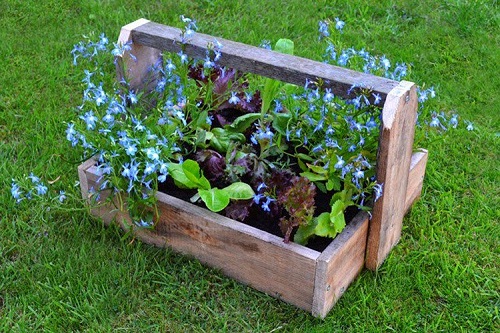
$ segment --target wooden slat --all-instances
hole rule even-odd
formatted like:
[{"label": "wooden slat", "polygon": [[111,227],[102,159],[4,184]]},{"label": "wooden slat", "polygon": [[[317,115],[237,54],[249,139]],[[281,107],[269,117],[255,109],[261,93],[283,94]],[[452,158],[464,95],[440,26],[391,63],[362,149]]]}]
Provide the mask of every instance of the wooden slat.
[{"label": "wooden slat", "polygon": [[[389,92],[398,85],[396,81],[335,66],[295,56],[280,53],[269,50],[232,41],[221,38],[216,38],[223,46],[219,63],[225,66],[237,69],[246,73],[252,73],[298,85],[305,85],[306,79],[313,80],[322,79],[325,83],[325,87],[330,87],[336,95],[346,97],[348,89],[355,84],[363,84],[367,87],[372,87],[384,100]],[[131,31],[133,43],[176,53],[180,51],[181,47],[179,43],[181,30],[179,29],[152,22],[147,22],[136,27]],[[214,42],[215,37],[200,33],[195,33],[185,46],[185,54],[198,59],[206,58],[207,44]]]},{"label": "wooden slat", "polygon": [[95,165],[96,161],[93,157],[80,165],[78,167],[78,173],[80,186],[82,194],[82,198],[88,202],[89,198],[89,194],[88,181],[86,173],[86,171],[90,168]]},{"label": "wooden slat", "polygon": [[[314,280],[316,268],[316,261],[321,253],[293,243],[285,244],[281,238],[211,212],[163,193],[157,193],[159,213],[160,217],[154,232],[147,230],[134,230],[135,236],[143,242],[157,246],[168,246],[178,252],[192,256],[208,265],[222,270],[226,275],[255,288],[311,312],[314,292]],[[123,230],[129,230],[131,225],[128,215],[118,211],[113,204],[96,206],[91,212],[109,224],[115,218]],[[94,180],[98,179],[95,167],[90,167],[86,173],[90,186],[97,186]]]},{"label": "wooden slat", "polygon": [[[157,76],[152,73],[151,69],[161,58],[161,54],[160,50],[137,43],[132,43],[130,51],[119,57],[123,61],[116,61],[117,81],[121,83],[124,78],[129,83],[131,90],[136,91],[149,92],[153,90],[157,80]],[[132,42],[131,32],[141,26],[151,21],[144,19],[140,19],[123,27],[122,28],[117,43],[122,45],[127,43]]]},{"label": "wooden slat", "polygon": [[405,205],[408,180],[414,135],[417,103],[416,85],[411,82],[403,81],[389,93],[382,112],[382,123],[379,141],[379,148],[377,160],[377,181],[384,184],[383,196],[374,204],[373,216],[370,222],[366,261],[366,267],[375,271],[383,262],[392,248],[400,239],[402,227],[402,222],[406,209]]},{"label": "wooden slat", "polygon": [[315,282],[315,290],[312,314],[319,317],[324,318],[336,302],[342,295],[350,284],[354,280],[364,267],[366,243],[369,223],[369,215],[365,212],[360,212],[332,242],[322,253],[318,260]]},{"label": "wooden slat", "polygon": [[428,151],[424,149],[420,149],[420,150],[412,155],[410,168],[410,172],[408,181],[406,197],[405,206],[405,213],[410,209],[412,205],[420,196],[422,189],[428,157]]}]

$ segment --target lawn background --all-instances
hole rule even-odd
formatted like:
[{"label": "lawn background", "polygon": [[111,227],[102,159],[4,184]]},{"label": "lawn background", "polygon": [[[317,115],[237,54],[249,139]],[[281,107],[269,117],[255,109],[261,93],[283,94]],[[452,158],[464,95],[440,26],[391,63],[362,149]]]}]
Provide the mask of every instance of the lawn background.
[{"label": "lawn background", "polygon": [[[333,332],[391,331],[404,332],[494,331],[500,329],[500,229],[499,171],[500,139],[499,94],[500,84],[500,51],[499,6],[497,1],[360,1],[266,1],[262,0],[136,1],[30,1],[0,0],[0,270],[0,332],[65,331],[229,332]],[[439,99],[433,102],[437,111],[460,114],[460,127],[442,134],[419,135],[420,145],[431,151],[422,196],[405,219],[401,241],[378,272],[365,271],[347,291],[325,320],[315,319],[307,313],[226,278],[221,274],[185,257],[124,239],[116,228],[105,228],[85,212],[75,184],[78,155],[64,138],[65,122],[81,99],[80,73],[72,66],[71,48],[86,34],[104,32],[115,41],[122,26],[141,17],[157,22],[181,27],[180,14],[197,18],[200,32],[254,45],[265,39],[275,42],[281,36],[294,40],[297,55],[319,60],[324,51],[318,40],[317,26],[320,19],[339,17],[347,22],[342,38],[346,46],[363,47],[375,54],[385,54],[394,63],[402,61],[413,64],[410,80],[426,86],[435,85]],[[10,194],[11,178],[23,178],[32,171],[46,181],[57,180],[51,187],[68,191],[68,201],[63,207],[54,202],[26,202],[16,205]],[[465,129],[464,119],[473,121],[475,129],[470,132]]]}]

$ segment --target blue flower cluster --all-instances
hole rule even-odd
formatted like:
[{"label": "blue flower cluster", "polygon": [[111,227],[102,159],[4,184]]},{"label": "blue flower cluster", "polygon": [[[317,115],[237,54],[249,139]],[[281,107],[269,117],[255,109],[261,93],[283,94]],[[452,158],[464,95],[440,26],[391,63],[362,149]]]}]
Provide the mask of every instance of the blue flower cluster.
[{"label": "blue flower cluster", "polygon": [[[327,44],[323,58],[325,62],[340,66],[364,71],[364,72],[389,78],[390,79],[399,81],[406,78],[409,73],[409,66],[405,63],[398,63],[393,67],[390,60],[384,55],[381,56],[373,55],[364,49],[356,49],[352,47],[346,48],[342,48],[338,50],[330,35],[331,35],[329,27],[331,22],[327,20],[319,22],[319,33],[320,39],[327,39]],[[450,127],[457,128],[459,124],[457,114],[452,114],[448,120],[444,113],[437,114],[436,112],[428,112],[424,110],[424,106],[428,100],[436,97],[435,87],[431,87],[424,89],[417,87],[419,107],[419,117],[431,117],[430,121],[425,121],[429,126],[443,130],[447,130],[446,123]],[[335,28],[341,32],[346,23],[337,18],[335,20]],[[475,128],[470,121],[464,121],[467,125],[467,130],[471,131]],[[379,95],[375,101],[380,102],[380,97]],[[422,125],[418,122],[417,125]]]},{"label": "blue flower cluster", "polygon": [[261,209],[265,212],[269,212],[272,210],[271,209],[270,205],[277,200],[268,193],[266,191],[267,185],[264,183],[260,183],[257,188],[257,192],[254,197],[253,201],[256,205],[260,205]]},{"label": "blue flower cluster", "polygon": [[[188,124],[188,100],[186,82],[179,73],[179,67],[185,66],[189,60],[183,51],[165,58],[164,62],[160,61],[152,68],[151,74],[156,78],[155,97],[156,107],[145,112],[149,101],[146,97],[130,88],[126,79],[117,84],[109,80],[100,69],[112,58],[116,63],[127,52],[134,60],[132,43],[110,45],[105,35],[101,35],[97,42],[88,41],[78,43],[72,51],[75,65],[85,64],[97,70],[85,69],[82,81],[83,87],[82,104],[76,108],[77,114],[76,119],[67,123],[66,138],[73,147],[83,150],[84,157],[98,156],[98,170],[101,175],[99,191],[110,187],[115,190],[125,189],[131,199],[139,201],[149,200],[158,183],[165,182],[168,176],[168,165],[170,161],[182,161],[179,145],[185,134],[185,129]],[[193,35],[196,28],[196,22],[182,15],[181,19],[186,25],[180,36],[181,43],[187,42]],[[212,53],[216,59],[220,56],[221,44],[215,41]],[[204,65],[208,68],[212,66],[209,62],[214,62],[207,56]]]},{"label": "blue flower cluster", "polygon": [[[11,194],[16,201],[17,204],[24,200],[31,200],[36,197],[43,197],[50,196],[48,190],[48,186],[37,176],[31,173],[26,178],[20,181],[12,179],[11,186]],[[61,190],[55,197],[58,201],[62,203],[66,200],[66,195],[65,191]]]},{"label": "blue flower cluster", "polygon": [[285,134],[286,141],[295,147],[304,147],[309,152],[308,162],[312,171],[317,175],[312,179],[330,179],[333,183],[342,182],[358,194],[357,198],[362,204],[376,186],[378,199],[382,193],[382,184],[375,183],[375,170],[376,156],[373,152],[377,149],[380,121],[380,97],[361,84],[354,85],[349,89],[348,94],[356,90],[355,98],[346,101],[334,95],[329,88],[323,89],[308,81],[304,87],[304,92],[293,96],[296,115],[288,124]]}]

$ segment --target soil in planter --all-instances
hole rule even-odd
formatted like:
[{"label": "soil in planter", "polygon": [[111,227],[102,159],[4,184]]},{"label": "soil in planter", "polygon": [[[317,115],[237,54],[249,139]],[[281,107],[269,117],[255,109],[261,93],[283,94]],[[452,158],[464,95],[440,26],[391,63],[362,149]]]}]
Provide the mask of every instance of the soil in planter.
[{"label": "soil in planter", "polygon": [[[242,222],[248,225],[267,232],[279,237],[283,237],[277,220],[266,214],[256,206],[252,206],[248,217]],[[167,178],[167,182],[159,184],[158,191],[162,192],[190,203],[190,198],[198,192],[196,190],[182,189],[175,186],[171,178]],[[320,252],[324,251],[333,239],[326,237],[321,237],[318,236],[310,238],[306,247]],[[331,196],[318,191],[315,198],[316,208],[317,215],[330,210],[329,201]],[[349,223],[359,211],[356,207],[349,207],[345,212],[345,218],[347,223]],[[202,202],[193,203],[200,207],[206,208]],[[290,240],[293,240],[294,231]],[[224,211],[219,213],[224,216]]]}]

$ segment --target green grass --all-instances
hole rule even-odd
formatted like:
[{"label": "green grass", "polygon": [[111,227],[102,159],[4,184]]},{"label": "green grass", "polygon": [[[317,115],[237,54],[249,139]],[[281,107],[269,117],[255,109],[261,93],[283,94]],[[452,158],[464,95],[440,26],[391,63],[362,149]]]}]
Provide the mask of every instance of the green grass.
[{"label": "green grass", "polygon": [[[500,175],[498,166],[500,153],[500,126],[498,89],[500,85],[500,51],[499,7],[497,1],[388,1],[244,1],[240,0],[160,1],[77,1],[39,1],[3,0],[0,11],[0,237],[0,332],[44,331],[181,331],[280,332],[444,331],[484,332],[500,330],[500,227]],[[420,145],[430,150],[430,155],[422,197],[405,219],[402,239],[378,272],[363,271],[324,321],[236,282],[185,257],[124,239],[116,228],[105,228],[85,211],[74,183],[79,156],[69,146],[64,137],[65,123],[82,95],[69,52],[83,34],[104,32],[116,41],[121,26],[142,17],[158,22],[178,26],[180,13],[197,18],[201,32],[255,45],[264,39],[275,41],[282,37],[294,39],[298,55],[319,60],[323,50],[317,42],[317,20],[339,16],[347,22],[343,39],[346,44],[388,56],[393,62],[404,61],[412,64],[411,81],[437,85],[439,101],[435,102],[436,111],[454,112],[476,124],[473,133],[462,128],[440,135],[419,135]],[[10,194],[10,178],[20,178],[32,172],[42,176],[45,181],[56,180],[53,187],[68,189],[68,203],[63,210],[51,202],[26,202],[16,205]]]}]

